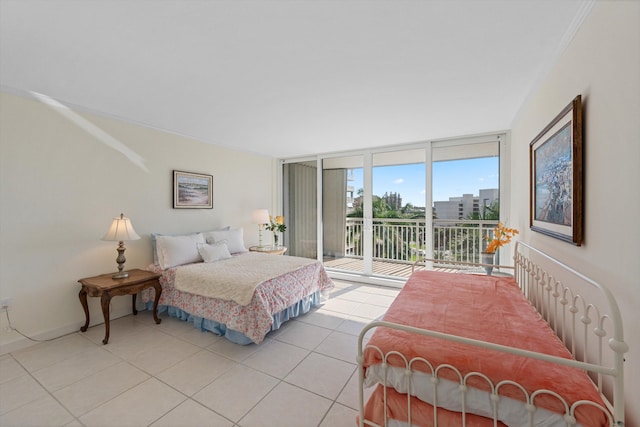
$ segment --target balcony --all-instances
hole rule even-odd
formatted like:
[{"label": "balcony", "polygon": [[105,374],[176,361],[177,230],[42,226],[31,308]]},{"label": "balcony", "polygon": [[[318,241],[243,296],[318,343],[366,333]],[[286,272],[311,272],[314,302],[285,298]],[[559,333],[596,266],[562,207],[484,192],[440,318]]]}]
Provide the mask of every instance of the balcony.
[{"label": "balcony", "polygon": [[[408,277],[416,260],[427,255],[427,244],[431,244],[433,264],[434,269],[448,271],[484,271],[477,266],[467,265],[463,263],[480,263],[485,236],[492,239],[494,230],[498,222],[491,220],[433,220],[433,227],[431,234],[427,232],[425,220],[419,219],[376,218],[372,220],[373,244],[373,274],[385,276]],[[324,264],[328,268],[360,273],[364,273],[363,246],[362,242],[364,222],[362,218],[347,218],[346,223],[344,256],[324,257]]]}]

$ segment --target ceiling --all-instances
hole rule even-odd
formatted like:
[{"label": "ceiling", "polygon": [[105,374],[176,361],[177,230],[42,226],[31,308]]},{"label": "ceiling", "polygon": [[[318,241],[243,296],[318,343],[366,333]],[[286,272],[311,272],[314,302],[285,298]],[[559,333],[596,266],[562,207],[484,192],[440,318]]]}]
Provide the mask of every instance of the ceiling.
[{"label": "ceiling", "polygon": [[341,0],[122,0],[0,0],[0,84],[3,90],[27,95],[31,92],[41,93],[75,110],[91,112],[183,135],[205,142],[276,157],[288,157],[406,143],[508,129],[523,103],[543,78],[590,10],[592,0],[494,0]]}]

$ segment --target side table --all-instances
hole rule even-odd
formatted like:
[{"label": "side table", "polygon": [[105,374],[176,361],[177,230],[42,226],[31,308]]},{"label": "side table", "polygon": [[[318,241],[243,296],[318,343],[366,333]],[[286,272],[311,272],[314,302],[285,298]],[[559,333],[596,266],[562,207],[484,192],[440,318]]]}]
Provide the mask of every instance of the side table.
[{"label": "side table", "polygon": [[161,295],[162,289],[159,281],[160,275],[152,272],[138,269],[128,270],[129,277],[118,279],[112,279],[113,273],[105,274],[98,276],[81,279],[78,281],[82,286],[79,294],[79,298],[85,313],[86,321],[80,330],[85,333],[88,328],[90,319],[87,301],[87,296],[94,297],[101,297],[101,305],[105,323],[105,336],[102,342],[106,345],[108,343],[110,330],[110,316],[109,309],[110,301],[113,296],[132,295],[133,314],[137,316],[136,301],[137,293],[152,286],[155,290],[155,297],[153,309],[153,316],[156,324],[160,324],[162,320],[157,317],[157,307]]}]

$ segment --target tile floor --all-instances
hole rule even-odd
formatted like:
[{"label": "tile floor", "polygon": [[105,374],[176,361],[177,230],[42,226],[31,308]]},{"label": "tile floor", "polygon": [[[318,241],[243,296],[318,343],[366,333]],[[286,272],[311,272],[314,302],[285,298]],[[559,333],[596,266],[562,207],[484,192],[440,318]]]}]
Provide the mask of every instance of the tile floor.
[{"label": "tile floor", "polygon": [[339,281],[335,281],[336,287],[323,306],[286,324],[280,329],[270,334],[261,345],[240,346],[207,332],[201,332],[185,322],[164,316],[161,325],[155,325],[149,312],[142,312],[112,321],[109,345],[103,346],[104,325],[91,327],[86,333],[75,333],[0,357],[0,426],[143,426],[166,427],[197,426],[262,426],[329,427],[354,426],[358,399],[356,366],[357,336],[363,326],[385,312],[399,290]]}]

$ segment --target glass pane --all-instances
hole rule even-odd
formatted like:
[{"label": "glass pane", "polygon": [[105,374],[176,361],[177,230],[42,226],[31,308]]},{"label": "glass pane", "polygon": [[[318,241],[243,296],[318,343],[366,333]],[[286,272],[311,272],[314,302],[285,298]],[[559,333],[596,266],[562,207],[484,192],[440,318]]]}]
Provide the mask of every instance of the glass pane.
[{"label": "glass pane", "polygon": [[[433,254],[435,259],[480,263],[480,255],[484,247],[484,236],[490,234],[498,222],[500,209],[499,174],[499,156],[496,154],[485,157],[459,159],[433,162],[432,168],[433,184],[433,207],[434,217]],[[490,151],[497,151],[497,141]]]},{"label": "glass pane", "polygon": [[288,248],[287,255],[317,259],[317,170],[316,161],[310,162],[291,163],[283,165],[283,192],[285,219],[287,227],[285,234],[285,244]]},{"label": "glass pane", "polygon": [[372,171],[373,183],[372,205],[373,209],[373,234],[372,239],[373,273],[376,275],[402,277],[408,277],[416,257],[424,253],[426,245],[425,202],[426,169],[425,164],[425,149],[377,153],[373,157],[374,166]]},{"label": "glass pane", "polygon": [[362,207],[363,185],[363,156],[350,156],[323,160],[323,184],[323,256],[325,267],[344,271],[360,273],[364,273],[364,266],[362,246],[363,230],[363,211]]}]

